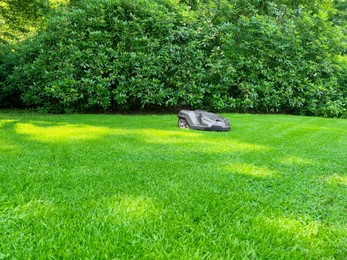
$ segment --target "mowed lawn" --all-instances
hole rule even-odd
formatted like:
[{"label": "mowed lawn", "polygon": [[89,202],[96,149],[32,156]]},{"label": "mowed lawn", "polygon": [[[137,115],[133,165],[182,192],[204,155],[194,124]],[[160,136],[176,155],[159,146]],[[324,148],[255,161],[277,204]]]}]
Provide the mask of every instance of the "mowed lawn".
[{"label": "mowed lawn", "polygon": [[132,259],[347,259],[347,120],[275,115],[223,114],[232,122],[232,132],[204,132],[177,128],[177,115],[47,115],[10,111],[0,111],[0,259]]}]

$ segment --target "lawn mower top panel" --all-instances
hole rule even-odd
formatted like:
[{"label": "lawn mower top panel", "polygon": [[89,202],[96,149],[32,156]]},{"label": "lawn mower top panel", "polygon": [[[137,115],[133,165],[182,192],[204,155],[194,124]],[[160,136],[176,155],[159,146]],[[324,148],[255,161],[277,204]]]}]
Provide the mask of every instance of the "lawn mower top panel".
[{"label": "lawn mower top panel", "polygon": [[193,110],[195,111],[187,110],[181,110],[178,114],[178,126],[181,128],[188,128],[197,130],[216,131],[228,131],[231,129],[230,122],[226,118],[217,115],[213,113],[202,110]]}]

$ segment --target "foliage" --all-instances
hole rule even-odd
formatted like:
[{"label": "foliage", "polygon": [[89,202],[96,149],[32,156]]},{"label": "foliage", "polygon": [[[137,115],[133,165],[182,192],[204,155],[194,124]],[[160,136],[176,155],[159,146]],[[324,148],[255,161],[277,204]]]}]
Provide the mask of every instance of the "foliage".
[{"label": "foliage", "polygon": [[339,72],[332,53],[327,51],[339,48],[340,33],[332,27],[325,27],[323,14],[312,16],[308,13],[296,10],[288,14],[283,13],[275,5],[273,12],[282,14],[271,19],[267,16],[256,15],[251,17],[241,17],[238,21],[237,25],[229,26],[225,35],[222,52],[227,63],[222,68],[229,66],[233,68],[227,75],[224,70],[220,72],[220,80],[224,78],[233,79],[228,88],[230,92],[237,92],[235,103],[247,110],[275,112],[285,111],[293,113],[316,114],[328,116],[337,116],[345,111],[334,108],[330,111],[327,105],[337,101],[338,103],[346,97],[346,91],[338,83]]},{"label": "foliage", "polygon": [[346,22],[347,20],[347,2],[344,0],[335,0],[334,3],[335,8],[336,8],[338,13],[337,18],[342,21]]},{"label": "foliage", "polygon": [[4,56],[0,63],[0,99],[5,107],[14,100],[19,100],[22,105],[54,112],[92,111],[99,110],[129,110],[183,107],[260,112],[280,112],[328,116],[346,116],[346,101],[347,91],[344,85],[346,68],[337,58],[344,48],[341,40],[345,37],[331,19],[334,10],[329,1],[294,1],[284,0],[276,3],[251,0],[245,1],[194,1],[152,0],[146,1],[108,0],[90,1],[75,1],[69,6],[62,7],[51,13],[46,26],[37,36],[23,43],[8,47],[11,51],[0,50],[0,55]]},{"label": "foliage", "polygon": [[29,35],[33,34],[38,26],[42,21],[44,17],[49,11],[49,4],[48,0],[40,1],[42,0],[2,0],[0,4],[0,45],[4,43],[11,42],[17,42],[24,39]]}]

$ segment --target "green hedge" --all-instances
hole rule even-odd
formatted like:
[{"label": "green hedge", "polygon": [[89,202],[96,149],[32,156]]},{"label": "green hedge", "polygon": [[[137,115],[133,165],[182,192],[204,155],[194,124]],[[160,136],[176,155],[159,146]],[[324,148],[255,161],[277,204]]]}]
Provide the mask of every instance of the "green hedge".
[{"label": "green hedge", "polygon": [[133,1],[119,0],[86,0],[59,9],[48,19],[46,27],[34,38],[14,46],[2,46],[0,52],[0,99],[2,106],[19,106],[40,109],[55,113],[106,110],[120,111],[145,109],[200,108],[218,111],[272,112],[329,116],[346,116],[346,68],[337,58],[342,49],[340,30],[329,21],[330,10],[322,7],[316,10],[305,6],[293,6],[292,2],[278,4],[255,1],[185,1],[181,3],[167,0],[137,0]]}]

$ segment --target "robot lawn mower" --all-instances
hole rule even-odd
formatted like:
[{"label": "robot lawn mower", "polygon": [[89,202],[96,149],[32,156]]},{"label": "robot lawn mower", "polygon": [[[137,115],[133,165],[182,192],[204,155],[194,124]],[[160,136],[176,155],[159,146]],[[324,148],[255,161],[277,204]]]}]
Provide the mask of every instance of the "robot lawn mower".
[{"label": "robot lawn mower", "polygon": [[188,110],[181,110],[178,114],[178,126],[181,128],[186,128],[198,130],[213,131],[228,131],[231,129],[230,122],[225,118],[217,115],[213,113],[202,110],[196,110],[192,111]]}]

